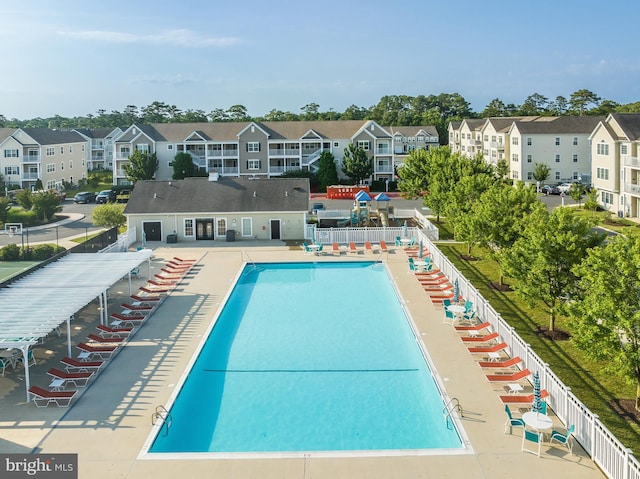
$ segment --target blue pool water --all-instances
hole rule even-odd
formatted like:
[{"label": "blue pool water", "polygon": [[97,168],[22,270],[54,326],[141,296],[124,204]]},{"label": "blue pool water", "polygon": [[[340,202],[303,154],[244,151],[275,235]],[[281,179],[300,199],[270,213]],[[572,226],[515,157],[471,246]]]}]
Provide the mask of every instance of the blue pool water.
[{"label": "blue pool water", "polygon": [[343,451],[462,448],[461,439],[452,424],[443,419],[443,401],[385,268],[371,263],[297,263],[248,265],[233,290],[171,409],[172,424],[167,435],[162,430],[153,442],[149,452],[266,452]]}]

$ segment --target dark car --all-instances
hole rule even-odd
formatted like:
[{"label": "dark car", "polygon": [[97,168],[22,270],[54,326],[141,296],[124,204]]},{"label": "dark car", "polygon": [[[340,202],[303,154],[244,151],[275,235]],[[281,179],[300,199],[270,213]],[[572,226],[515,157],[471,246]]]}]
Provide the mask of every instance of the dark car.
[{"label": "dark car", "polygon": [[80,192],[75,195],[73,200],[75,204],[82,203],[90,203],[96,200],[96,194],[92,192]]},{"label": "dark car", "polygon": [[112,195],[112,191],[110,190],[103,190],[98,193],[98,194],[95,199],[96,203],[99,204],[105,204],[112,201],[111,199]]},{"label": "dark car", "polygon": [[312,210],[314,213],[320,210],[325,210],[325,205],[322,203],[313,203],[312,208]]},{"label": "dark car", "polygon": [[547,185],[543,185],[541,188],[541,192],[547,195],[558,195],[562,192],[560,190],[557,186]]}]

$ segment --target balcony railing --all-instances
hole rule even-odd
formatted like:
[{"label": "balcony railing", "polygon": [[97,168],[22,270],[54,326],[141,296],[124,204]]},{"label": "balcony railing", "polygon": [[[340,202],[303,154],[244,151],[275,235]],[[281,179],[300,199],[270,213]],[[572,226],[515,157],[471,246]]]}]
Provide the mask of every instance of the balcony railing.
[{"label": "balcony railing", "polygon": [[24,163],[39,163],[40,161],[40,155],[26,155],[22,157],[21,162]]},{"label": "balcony railing", "polygon": [[238,149],[227,149],[223,150],[207,150],[207,157],[217,158],[226,157],[237,157],[238,155]]},{"label": "balcony railing", "polygon": [[300,149],[269,149],[269,156],[295,156],[299,157],[300,155]]},{"label": "balcony railing", "polygon": [[391,148],[387,147],[378,147],[377,149],[376,147],[375,154],[378,155],[390,155],[391,153]]},{"label": "balcony railing", "polygon": [[624,192],[627,193],[637,196],[640,196],[640,185],[636,184],[626,183],[624,185]]},{"label": "balcony railing", "polygon": [[377,165],[379,166],[376,166],[374,173],[393,173],[394,171],[394,169],[392,165],[381,165],[383,166]]},{"label": "balcony railing", "polygon": [[640,159],[637,157],[625,156],[624,159],[624,167],[640,168]]},{"label": "balcony railing", "polygon": [[491,148],[496,149],[503,149],[505,148],[505,144],[501,142],[491,142],[490,145]]}]

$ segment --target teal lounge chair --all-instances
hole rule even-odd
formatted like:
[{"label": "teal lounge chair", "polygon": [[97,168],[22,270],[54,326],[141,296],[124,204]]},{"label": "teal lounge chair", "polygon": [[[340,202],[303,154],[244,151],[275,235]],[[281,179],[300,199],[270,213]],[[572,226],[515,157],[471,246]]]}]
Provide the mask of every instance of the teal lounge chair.
[{"label": "teal lounge chair", "polygon": [[396,246],[402,246],[401,238],[400,236],[396,236],[395,243]]},{"label": "teal lounge chair", "polygon": [[512,414],[508,405],[505,404],[505,411],[508,417],[507,421],[505,423],[505,427],[504,432],[506,435],[508,429],[510,435],[512,432],[512,427],[525,427],[525,424],[522,418],[513,418]]}]

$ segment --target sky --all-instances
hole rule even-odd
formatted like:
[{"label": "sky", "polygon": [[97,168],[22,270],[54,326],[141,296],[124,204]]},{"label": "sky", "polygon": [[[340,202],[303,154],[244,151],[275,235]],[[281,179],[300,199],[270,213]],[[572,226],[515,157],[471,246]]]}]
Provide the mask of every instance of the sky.
[{"label": "sky", "polygon": [[498,0],[445,2],[429,0],[324,0],[320,2],[245,0],[122,1],[31,0],[24,2],[0,0],[0,58],[0,116],[21,119],[96,115],[98,110],[123,111],[128,104],[141,108],[157,101],[185,109],[206,111],[238,105],[244,105],[251,116],[263,116],[273,109],[299,113],[306,104],[317,103],[320,111],[344,111],[348,106],[373,107],[384,95],[426,95],[458,92],[479,114],[493,98],[518,105],[534,92],[553,100],[582,89],[622,104],[640,101],[640,52],[637,33],[640,2],[627,0],[572,0],[525,2]]}]

